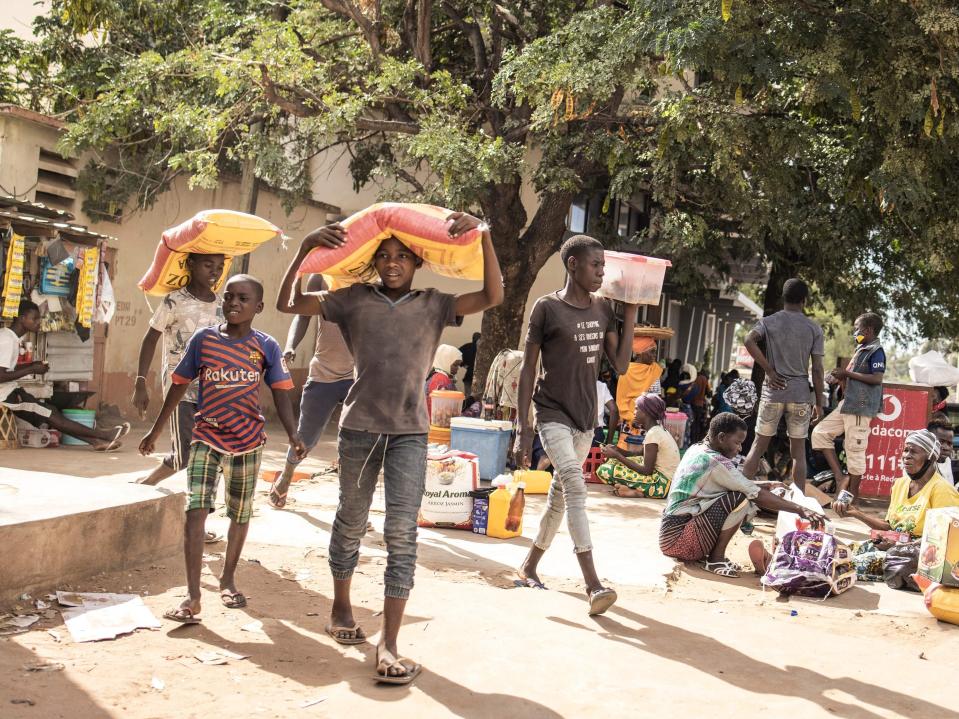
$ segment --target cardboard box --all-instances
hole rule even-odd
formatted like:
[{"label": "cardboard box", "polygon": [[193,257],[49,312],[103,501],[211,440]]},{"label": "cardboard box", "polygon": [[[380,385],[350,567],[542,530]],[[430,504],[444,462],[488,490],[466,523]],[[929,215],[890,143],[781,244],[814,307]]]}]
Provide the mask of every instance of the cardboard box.
[{"label": "cardboard box", "polygon": [[959,587],[959,507],[950,507],[927,511],[920,551],[918,570],[920,575],[948,587]]}]

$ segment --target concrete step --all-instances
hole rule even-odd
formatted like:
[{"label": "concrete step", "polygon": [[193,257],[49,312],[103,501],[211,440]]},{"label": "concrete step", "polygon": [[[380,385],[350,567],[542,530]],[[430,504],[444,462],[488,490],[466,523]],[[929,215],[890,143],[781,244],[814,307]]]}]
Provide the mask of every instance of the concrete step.
[{"label": "concrete step", "polygon": [[183,493],[128,483],[117,478],[87,478],[18,469],[0,468],[0,545],[3,555],[0,565],[0,602],[7,602],[22,594],[88,577],[99,572],[120,570],[142,563],[167,558],[181,550],[184,503]]}]

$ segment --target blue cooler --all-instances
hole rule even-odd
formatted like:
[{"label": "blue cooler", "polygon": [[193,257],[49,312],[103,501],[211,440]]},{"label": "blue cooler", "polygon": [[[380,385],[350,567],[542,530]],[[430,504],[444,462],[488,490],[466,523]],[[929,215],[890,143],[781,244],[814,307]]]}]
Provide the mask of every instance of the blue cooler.
[{"label": "blue cooler", "polygon": [[452,418],[450,427],[451,433],[450,448],[475,454],[478,458],[480,479],[490,480],[504,472],[512,434],[512,423],[504,421],[484,421],[477,418]]}]

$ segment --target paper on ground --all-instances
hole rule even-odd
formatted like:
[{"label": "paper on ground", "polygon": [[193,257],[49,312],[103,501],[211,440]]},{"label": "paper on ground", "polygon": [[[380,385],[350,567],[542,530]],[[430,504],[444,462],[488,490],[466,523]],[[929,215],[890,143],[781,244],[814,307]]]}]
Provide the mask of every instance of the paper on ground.
[{"label": "paper on ground", "polygon": [[74,641],[81,642],[111,639],[121,634],[129,633],[139,628],[150,628],[159,629],[162,625],[144,604],[138,595],[127,594],[62,592],[57,592],[57,601],[66,608],[61,610],[65,623]]}]

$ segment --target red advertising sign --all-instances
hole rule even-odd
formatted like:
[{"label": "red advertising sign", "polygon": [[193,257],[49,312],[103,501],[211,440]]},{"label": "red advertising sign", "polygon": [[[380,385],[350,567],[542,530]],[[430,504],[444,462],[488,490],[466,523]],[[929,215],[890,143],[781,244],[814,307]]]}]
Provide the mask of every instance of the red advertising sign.
[{"label": "red advertising sign", "polygon": [[930,387],[922,385],[893,385],[884,385],[883,407],[879,415],[872,420],[866,455],[866,472],[861,481],[860,493],[866,496],[889,496],[893,482],[904,475],[900,463],[905,436],[911,431],[927,427],[931,408]]}]

